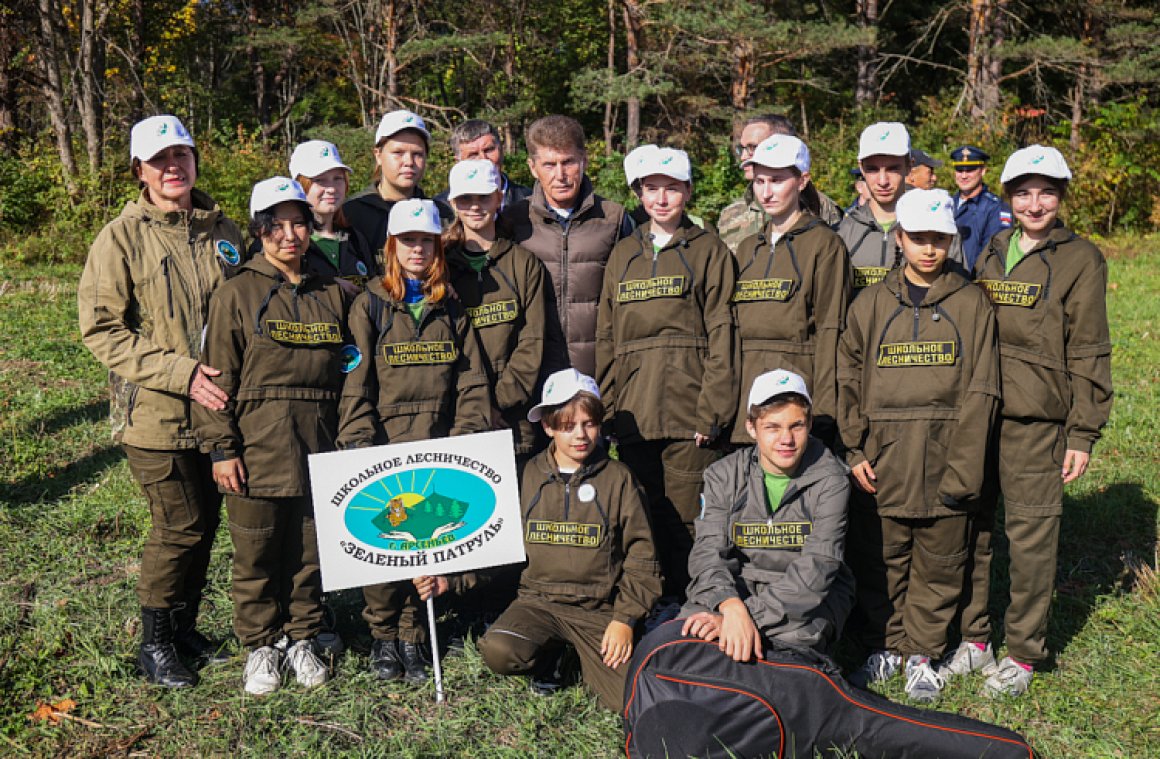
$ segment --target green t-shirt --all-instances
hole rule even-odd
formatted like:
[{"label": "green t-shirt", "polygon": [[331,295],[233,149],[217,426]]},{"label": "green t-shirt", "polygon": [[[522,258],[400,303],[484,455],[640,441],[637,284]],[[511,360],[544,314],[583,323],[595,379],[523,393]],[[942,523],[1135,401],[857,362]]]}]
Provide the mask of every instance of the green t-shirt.
[{"label": "green t-shirt", "polygon": [[1024,256],[1024,254],[1020,246],[1021,234],[1021,230],[1017,228],[1011,236],[1009,241],[1006,258],[1006,273],[1009,274],[1014,267]]},{"label": "green t-shirt", "polygon": [[340,241],[334,238],[313,234],[312,240],[325,256],[330,263],[337,269],[339,265],[339,259]]},{"label": "green t-shirt", "polygon": [[426,303],[425,298],[413,303],[407,303],[406,306],[409,312],[416,324],[420,322]]},{"label": "green t-shirt", "polygon": [[774,474],[768,472],[764,472],[764,483],[767,495],[770,514],[775,513],[780,506],[782,498],[791,480],[790,476]]},{"label": "green t-shirt", "polygon": [[482,251],[479,252],[471,251],[464,249],[464,257],[470,268],[477,273],[481,272],[486,266],[488,258],[486,252]]},{"label": "green t-shirt", "polygon": [[885,234],[888,234],[896,223],[895,221],[889,221],[887,222],[878,222],[878,224]]}]

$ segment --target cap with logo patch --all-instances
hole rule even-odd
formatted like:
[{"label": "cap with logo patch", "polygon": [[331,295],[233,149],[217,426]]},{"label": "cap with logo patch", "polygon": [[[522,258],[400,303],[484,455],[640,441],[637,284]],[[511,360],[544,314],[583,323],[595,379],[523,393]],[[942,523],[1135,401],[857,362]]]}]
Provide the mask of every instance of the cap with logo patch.
[{"label": "cap with logo patch", "polygon": [[657,147],[644,153],[636,167],[637,174],[636,179],[642,180],[650,176],[659,175],[668,177],[683,182],[691,182],[691,163],[685,151],[667,147]]},{"label": "cap with logo patch", "polygon": [[406,110],[397,110],[385,114],[381,119],[375,134],[375,141],[376,145],[397,133],[410,128],[421,133],[424,139],[425,143],[429,145],[431,135],[428,131],[422,118],[413,112]]},{"label": "cap with logo patch", "polygon": [[788,135],[774,134],[762,141],[756,148],[752,157],[742,163],[742,167],[753,165],[758,165],[773,169],[788,168],[793,168],[803,174],[809,171],[811,164],[811,158],[808,148],[803,141],[796,137]]},{"label": "cap with logo patch", "polygon": [[626,155],[623,162],[627,184],[631,187],[633,183],[640,179],[645,175],[641,173],[641,167],[647,162],[650,155],[659,149],[655,144],[645,144],[635,148]]},{"label": "cap with logo patch", "polygon": [[448,198],[453,199],[465,195],[489,195],[499,190],[502,184],[498,168],[491,161],[484,159],[460,161],[451,168],[449,176],[449,188]]},{"label": "cap with logo patch", "polygon": [[864,129],[860,137],[858,158],[859,162],[874,155],[901,156],[909,157],[911,148],[908,130],[904,124],[897,122],[877,122]]},{"label": "cap with logo patch", "polygon": [[289,164],[289,171],[291,176],[296,178],[300,176],[312,179],[332,169],[340,168],[349,172],[350,168],[341,161],[338,149],[333,143],[321,140],[311,140],[298,145],[293,152]]},{"label": "cap with logo patch", "polygon": [[754,380],[748,396],[748,407],[763,405],[778,396],[786,394],[796,394],[804,397],[808,403],[813,403],[804,380],[800,375],[783,369],[779,369],[761,374]]},{"label": "cap with logo patch", "polygon": [[390,211],[388,222],[388,233],[391,237],[411,232],[419,232],[437,235],[442,233],[442,225],[438,209],[434,201],[425,199],[409,199],[396,202]]},{"label": "cap with logo patch", "polygon": [[170,115],[158,115],[141,120],[132,127],[130,143],[131,158],[147,162],[166,148],[180,144],[194,149],[195,145],[192,136],[177,117]]},{"label": "cap with logo patch", "polygon": [[943,189],[912,189],[904,194],[897,202],[896,213],[898,224],[907,232],[914,233],[931,231],[952,235],[958,232],[954,217],[954,205],[951,196]]},{"label": "cap with logo patch", "polygon": [[1026,175],[1038,175],[1050,178],[1068,181],[1072,180],[1072,174],[1062,154],[1055,148],[1036,144],[1016,151],[1007,160],[1001,175],[1001,183],[1005,185],[1014,180]]},{"label": "cap with logo patch", "polygon": [[545,382],[540,403],[530,409],[526,418],[533,423],[541,420],[543,409],[562,405],[568,402],[580,392],[587,392],[600,399],[600,391],[594,379],[572,368],[558,371],[549,376]]},{"label": "cap with logo patch", "polygon": [[304,190],[298,182],[287,177],[277,176],[256,183],[252,190],[250,202],[250,215],[253,219],[257,213],[267,210],[280,203],[290,201],[308,202]]}]

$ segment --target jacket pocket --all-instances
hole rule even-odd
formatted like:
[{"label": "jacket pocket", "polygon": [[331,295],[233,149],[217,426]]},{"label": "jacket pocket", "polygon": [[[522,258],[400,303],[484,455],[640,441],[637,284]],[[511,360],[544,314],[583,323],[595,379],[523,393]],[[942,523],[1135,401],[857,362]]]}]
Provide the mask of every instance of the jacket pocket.
[{"label": "jacket pocket", "polygon": [[1059,422],[1066,420],[1071,406],[1071,391],[1066,369],[1061,363],[1011,346],[1003,345],[1000,349],[1002,392],[1002,414],[1007,417]]}]

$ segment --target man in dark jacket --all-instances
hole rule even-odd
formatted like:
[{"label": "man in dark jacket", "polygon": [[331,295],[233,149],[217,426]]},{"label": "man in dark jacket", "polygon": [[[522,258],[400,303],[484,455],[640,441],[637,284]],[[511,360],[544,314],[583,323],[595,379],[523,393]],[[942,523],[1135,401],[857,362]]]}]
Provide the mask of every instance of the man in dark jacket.
[{"label": "man in dark jacket", "polygon": [[[522,200],[531,196],[533,189],[512,181],[508,175],[503,172],[504,148],[500,135],[493,125],[481,119],[470,119],[456,126],[452,131],[450,137],[450,146],[456,162],[481,159],[491,161],[500,172],[501,184],[503,195],[500,210],[510,207]],[[449,204],[449,191],[445,191],[436,196],[435,200]]]}]

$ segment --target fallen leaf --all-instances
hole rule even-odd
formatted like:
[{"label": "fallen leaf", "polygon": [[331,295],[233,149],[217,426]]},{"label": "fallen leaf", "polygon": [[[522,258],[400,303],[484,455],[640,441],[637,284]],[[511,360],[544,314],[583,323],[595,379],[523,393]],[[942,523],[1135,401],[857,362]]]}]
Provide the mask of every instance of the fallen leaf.
[{"label": "fallen leaf", "polygon": [[39,702],[37,708],[28,718],[33,721],[48,721],[52,724],[59,724],[63,716],[76,707],[76,702],[71,699],[64,699],[54,704],[48,704],[43,702]]}]

